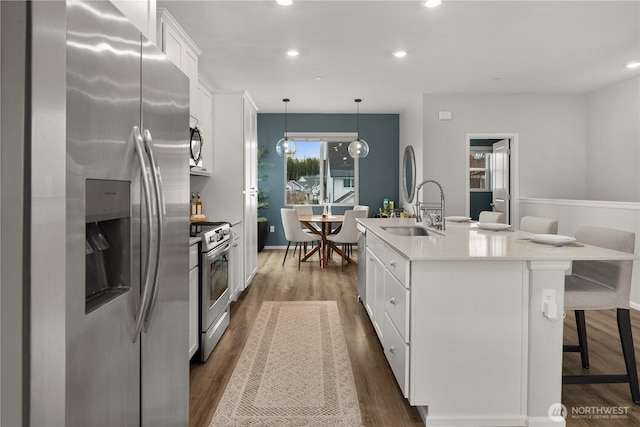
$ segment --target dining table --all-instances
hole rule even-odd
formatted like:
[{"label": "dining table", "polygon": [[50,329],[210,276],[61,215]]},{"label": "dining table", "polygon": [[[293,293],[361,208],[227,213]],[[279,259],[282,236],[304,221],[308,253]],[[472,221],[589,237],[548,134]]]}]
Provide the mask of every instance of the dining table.
[{"label": "dining table", "polygon": [[[355,261],[346,254],[330,240],[326,237],[339,231],[339,227],[335,229],[333,228],[334,224],[342,224],[344,220],[344,215],[299,215],[299,221],[301,224],[312,232],[318,235],[320,243],[321,259],[322,268],[327,267],[328,251],[330,249],[336,252],[350,263],[355,263]],[[315,251],[311,251],[304,256],[300,261],[305,261],[316,252]],[[320,227],[316,227],[316,223],[320,225]]]}]

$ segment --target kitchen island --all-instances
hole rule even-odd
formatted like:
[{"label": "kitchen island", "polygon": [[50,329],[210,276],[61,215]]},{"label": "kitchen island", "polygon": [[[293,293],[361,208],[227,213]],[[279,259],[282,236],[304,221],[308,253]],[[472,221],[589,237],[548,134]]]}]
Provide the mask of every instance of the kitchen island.
[{"label": "kitchen island", "polygon": [[[560,247],[535,243],[529,240],[530,233],[515,231],[488,231],[479,229],[476,224],[446,222],[446,231],[428,230],[428,236],[398,236],[393,227],[415,227],[415,219],[358,219],[366,229],[366,291],[363,301],[402,392],[412,406],[418,406],[429,427],[438,426],[562,426],[564,421],[560,414],[562,379],[562,353],[564,276],[572,260],[635,259],[631,254],[575,243]],[[555,316],[552,310],[543,311],[543,294],[549,296],[558,308]]]}]

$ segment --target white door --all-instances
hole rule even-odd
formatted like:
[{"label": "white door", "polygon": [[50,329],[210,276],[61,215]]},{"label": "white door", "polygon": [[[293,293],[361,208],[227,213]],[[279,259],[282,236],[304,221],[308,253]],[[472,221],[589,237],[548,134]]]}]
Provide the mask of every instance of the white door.
[{"label": "white door", "polygon": [[494,210],[505,213],[506,223],[510,224],[510,146],[510,139],[504,139],[493,144],[493,171],[492,175],[493,191],[493,200]]}]

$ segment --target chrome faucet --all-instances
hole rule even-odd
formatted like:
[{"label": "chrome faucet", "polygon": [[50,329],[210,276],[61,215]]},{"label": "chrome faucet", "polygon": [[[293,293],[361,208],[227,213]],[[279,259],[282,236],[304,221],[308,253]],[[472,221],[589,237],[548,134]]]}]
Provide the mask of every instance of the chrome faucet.
[{"label": "chrome faucet", "polygon": [[[423,205],[432,207],[430,208],[435,211],[439,212],[440,216],[440,220],[436,223],[432,223],[432,227],[445,230],[445,197],[443,189],[440,183],[432,179],[427,179],[418,184],[416,188],[416,201],[415,205],[416,215],[416,222],[421,222],[422,218],[421,213]],[[419,191],[426,183],[432,183],[436,184],[439,188],[441,197],[440,205],[434,205],[425,203],[421,203],[419,199]]]}]

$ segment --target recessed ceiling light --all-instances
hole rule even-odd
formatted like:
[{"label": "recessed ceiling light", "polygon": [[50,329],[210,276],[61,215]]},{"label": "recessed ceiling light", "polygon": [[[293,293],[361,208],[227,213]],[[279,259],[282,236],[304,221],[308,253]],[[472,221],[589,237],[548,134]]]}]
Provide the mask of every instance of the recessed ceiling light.
[{"label": "recessed ceiling light", "polygon": [[441,0],[425,0],[427,1],[423,1],[422,4],[423,6],[429,8],[433,8],[438,6],[441,4]]},{"label": "recessed ceiling light", "polygon": [[316,80],[318,81],[323,79],[323,77],[321,76],[316,76],[315,79]]},{"label": "recessed ceiling light", "polygon": [[625,66],[630,69],[634,69],[640,67],[640,62],[636,61],[625,64],[627,65]]},{"label": "recessed ceiling light", "polygon": [[288,6],[292,5],[293,1],[294,0],[276,0],[276,3],[281,6]]},{"label": "recessed ceiling light", "polygon": [[393,51],[393,55],[398,58],[402,58],[406,56],[407,54],[407,52],[403,50],[399,50],[394,52]]},{"label": "recessed ceiling light", "polygon": [[288,52],[287,50],[287,55],[291,57],[295,57],[299,55],[299,51],[295,50],[289,50]]}]

